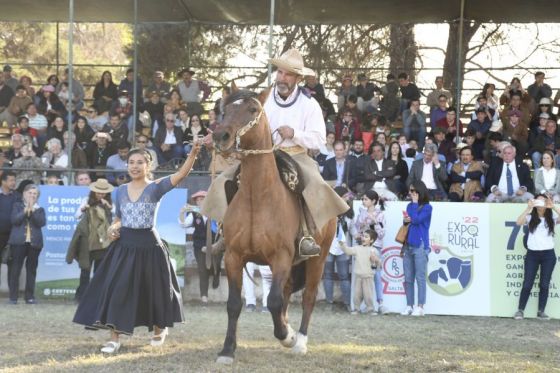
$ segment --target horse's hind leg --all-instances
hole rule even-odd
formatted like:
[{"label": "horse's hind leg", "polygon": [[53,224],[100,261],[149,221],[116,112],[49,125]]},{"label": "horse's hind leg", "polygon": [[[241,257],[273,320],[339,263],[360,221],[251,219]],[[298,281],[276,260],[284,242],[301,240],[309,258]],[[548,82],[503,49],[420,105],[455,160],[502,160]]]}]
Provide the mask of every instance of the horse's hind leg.
[{"label": "horse's hind leg", "polygon": [[236,337],[238,319],[242,308],[241,289],[243,264],[237,255],[233,254],[229,251],[226,251],[225,258],[225,265],[228,279],[229,291],[227,304],[228,322],[227,332],[222,351],[218,355],[217,363],[230,364],[233,362],[234,355],[236,348]]},{"label": "horse's hind leg", "polygon": [[274,336],[281,341],[281,343],[287,347],[293,345],[295,338],[295,333],[288,326],[284,316],[284,302],[287,302],[283,294],[286,284],[289,279],[291,267],[291,259],[286,255],[278,256],[271,267],[272,273],[272,283],[269,295],[267,301],[267,306],[272,316],[274,327]]}]

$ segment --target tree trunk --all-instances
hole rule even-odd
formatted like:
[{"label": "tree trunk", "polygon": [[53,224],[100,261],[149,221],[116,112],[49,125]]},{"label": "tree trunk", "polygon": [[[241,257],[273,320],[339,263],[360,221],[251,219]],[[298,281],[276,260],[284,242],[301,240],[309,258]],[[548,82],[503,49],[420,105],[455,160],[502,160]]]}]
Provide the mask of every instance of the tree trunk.
[{"label": "tree trunk", "polygon": [[399,74],[403,72],[407,73],[409,76],[411,81],[415,81],[415,63],[417,55],[417,46],[415,41],[414,28],[414,24],[392,24],[390,27],[390,47],[389,54],[390,58],[389,71],[397,76]]},{"label": "tree trunk", "polygon": [[[458,55],[459,43],[459,21],[454,22],[449,24],[449,33],[447,46],[443,69],[444,86],[449,89],[454,98],[453,100],[455,103],[456,97],[457,83],[459,83],[459,89],[463,89],[464,72],[470,41],[481,25],[479,22],[464,22],[463,35],[463,41],[462,52],[460,56]],[[457,80],[457,74],[459,65],[460,66],[461,76],[459,82]]]}]

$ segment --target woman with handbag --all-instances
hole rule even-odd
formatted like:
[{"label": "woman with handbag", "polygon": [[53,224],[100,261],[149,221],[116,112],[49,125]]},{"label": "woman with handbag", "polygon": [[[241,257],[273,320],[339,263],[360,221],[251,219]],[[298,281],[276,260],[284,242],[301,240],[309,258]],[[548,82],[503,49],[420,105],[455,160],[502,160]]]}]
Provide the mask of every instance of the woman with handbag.
[{"label": "woman with handbag", "polygon": [[8,242],[10,246],[11,259],[9,265],[9,284],[10,304],[17,304],[19,288],[19,280],[22,268],[25,260],[26,266],[26,282],[24,299],[27,304],[35,304],[36,302],[34,295],[36,275],[39,255],[43,245],[43,237],[41,228],[46,225],[46,219],[45,210],[37,204],[39,193],[38,187],[34,184],[29,184],[24,188],[23,195],[23,201],[14,203],[11,216],[12,228]]},{"label": "woman with handbag", "polygon": [[[429,232],[432,214],[432,207],[429,203],[429,196],[427,186],[421,181],[416,181],[410,185],[409,190],[411,201],[407,206],[404,218],[404,224],[408,224],[408,232],[403,252],[403,263],[405,278],[405,290],[407,301],[407,307],[400,315],[423,316],[426,299],[426,277],[428,257],[430,250]],[[415,298],[414,290],[415,281],[418,288],[418,300],[417,307],[413,308]]]}]

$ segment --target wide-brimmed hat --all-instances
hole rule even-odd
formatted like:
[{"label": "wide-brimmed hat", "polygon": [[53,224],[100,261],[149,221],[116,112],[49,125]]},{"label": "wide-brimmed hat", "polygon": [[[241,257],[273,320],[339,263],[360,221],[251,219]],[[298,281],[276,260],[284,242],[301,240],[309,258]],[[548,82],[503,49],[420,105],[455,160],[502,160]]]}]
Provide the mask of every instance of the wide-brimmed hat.
[{"label": "wide-brimmed hat", "polygon": [[269,59],[270,63],[280,68],[285,69],[296,74],[304,76],[314,76],[316,75],[314,71],[304,66],[303,57],[297,49],[290,49],[283,53],[280,57],[276,58]]},{"label": "wide-brimmed hat", "polygon": [[178,75],[181,76],[186,72],[188,72],[191,76],[194,75],[195,75],[195,71],[189,68],[183,68],[183,69],[179,71]]},{"label": "wide-brimmed hat", "polygon": [[544,105],[552,105],[552,102],[550,98],[544,97],[542,98],[541,98],[539,102],[539,106]]},{"label": "wide-brimmed hat", "polygon": [[114,189],[113,185],[112,185],[105,179],[102,178],[98,179],[89,185],[90,190],[97,193],[111,193]]},{"label": "wide-brimmed hat", "polygon": [[194,200],[198,198],[205,198],[207,196],[207,192],[203,190],[202,190],[193,194],[191,197]]}]

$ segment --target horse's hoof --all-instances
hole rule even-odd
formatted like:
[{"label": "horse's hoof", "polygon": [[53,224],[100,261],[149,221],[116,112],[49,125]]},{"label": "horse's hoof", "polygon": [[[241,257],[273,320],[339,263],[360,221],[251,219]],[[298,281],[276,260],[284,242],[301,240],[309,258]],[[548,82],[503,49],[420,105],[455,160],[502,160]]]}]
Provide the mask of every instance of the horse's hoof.
[{"label": "horse's hoof", "polygon": [[290,348],[294,347],[297,341],[297,336],[295,332],[289,324],[287,326],[288,332],[286,338],[282,340],[279,340],[283,347]]},{"label": "horse's hoof", "polygon": [[296,354],[303,355],[307,354],[307,343],[308,337],[298,332],[297,334],[297,338],[296,343],[292,348],[292,352]]},{"label": "horse's hoof", "polygon": [[216,363],[224,365],[229,365],[233,364],[234,360],[234,358],[233,357],[225,356],[219,356],[216,361]]}]

